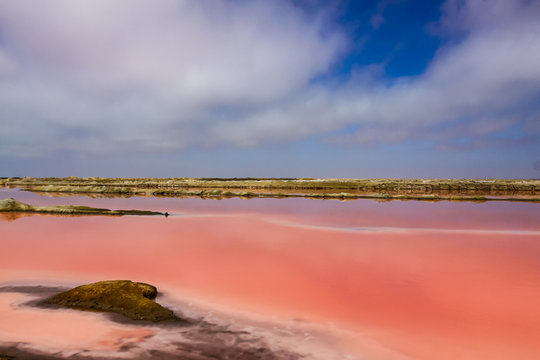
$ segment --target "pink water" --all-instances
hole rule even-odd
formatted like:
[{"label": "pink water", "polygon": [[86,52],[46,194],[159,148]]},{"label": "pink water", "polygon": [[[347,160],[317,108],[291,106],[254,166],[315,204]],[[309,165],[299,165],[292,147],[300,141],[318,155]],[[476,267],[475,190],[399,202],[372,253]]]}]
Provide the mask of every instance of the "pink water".
[{"label": "pink water", "polygon": [[[19,200],[34,204],[60,204],[73,203],[112,208],[156,209],[178,215],[168,217],[68,217],[34,216],[0,220],[0,284],[71,282],[81,283],[107,279],[129,279],[151,283],[178,298],[196,299],[228,309],[284,322],[291,321],[318,325],[341,340],[332,344],[359,359],[532,359],[540,357],[540,204],[499,202],[477,204],[473,203],[377,202],[366,200],[347,202],[295,199],[210,200],[190,199],[126,199],[44,198],[31,194],[2,190],[0,197],[12,196]],[[19,295],[0,293],[0,342],[26,341],[37,343],[50,341],[34,324],[60,314],[12,305],[20,302]],[[126,341],[143,341],[149,330],[115,325],[89,327],[87,313],[65,314],[78,317],[58,325],[59,331],[91,331],[94,337],[86,342],[71,337],[56,347],[107,347],[113,332]]]}]

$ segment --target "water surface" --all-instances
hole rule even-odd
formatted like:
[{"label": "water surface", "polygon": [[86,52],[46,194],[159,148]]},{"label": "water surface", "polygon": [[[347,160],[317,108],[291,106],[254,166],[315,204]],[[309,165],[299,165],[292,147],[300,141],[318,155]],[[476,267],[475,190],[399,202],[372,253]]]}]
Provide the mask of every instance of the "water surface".
[{"label": "water surface", "polygon": [[[0,260],[0,285],[27,284],[77,284],[108,279],[129,279],[154,284],[167,295],[163,299],[180,310],[183,304],[195,304],[209,311],[273,325],[267,327],[302,335],[302,354],[315,358],[322,353],[321,346],[339,350],[330,356],[346,359],[519,359],[540,358],[540,205],[532,203],[492,202],[485,203],[392,201],[357,200],[348,202],[300,199],[203,200],[199,199],[136,198],[125,199],[51,198],[10,190],[0,190],[0,198],[10,196],[33,205],[74,204],[113,208],[168,211],[173,217],[71,217],[2,215],[0,222],[1,245]],[[96,336],[82,343],[75,338],[56,344],[56,348],[69,349],[84,348],[102,352],[118,350],[124,343],[148,342],[157,329],[94,322],[95,330],[86,323],[96,314],[67,311],[64,315],[25,307],[20,294],[0,293],[0,315],[9,321],[0,323],[0,343],[25,342],[51,345],[46,334],[33,324],[51,316],[65,319],[57,327],[59,332],[90,331]],[[283,337],[275,344],[287,345]]]}]

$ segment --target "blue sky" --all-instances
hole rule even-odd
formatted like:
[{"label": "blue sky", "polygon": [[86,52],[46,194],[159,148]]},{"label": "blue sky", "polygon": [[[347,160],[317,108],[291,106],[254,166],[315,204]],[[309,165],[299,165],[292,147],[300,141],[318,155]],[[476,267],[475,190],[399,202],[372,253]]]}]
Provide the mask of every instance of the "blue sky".
[{"label": "blue sky", "polygon": [[527,0],[374,0],[368,1],[264,0],[152,0],[46,0],[41,2],[0,0],[0,176],[56,176],[257,177],[339,177],[540,178],[540,2]]}]

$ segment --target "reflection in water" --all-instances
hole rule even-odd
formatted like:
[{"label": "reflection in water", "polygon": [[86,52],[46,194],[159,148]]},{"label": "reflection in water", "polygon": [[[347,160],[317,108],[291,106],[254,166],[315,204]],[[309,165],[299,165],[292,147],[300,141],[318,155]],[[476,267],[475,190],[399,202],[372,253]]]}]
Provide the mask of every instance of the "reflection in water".
[{"label": "reflection in water", "polygon": [[540,331],[540,226],[537,222],[539,208],[537,204],[494,203],[480,204],[448,203],[430,204],[413,202],[385,203],[362,201],[343,203],[306,200],[235,200],[217,201],[158,199],[86,199],[85,205],[106,207],[114,205],[163,210],[182,215],[165,218],[103,217],[58,218],[52,217],[30,217],[11,222],[0,222],[3,250],[0,254],[0,281],[18,281],[26,279],[70,279],[80,282],[114,279],[128,279],[153,283],[176,299],[195,299],[236,310],[310,324],[333,325],[334,331],[348,331],[355,335],[340,346],[375,359],[479,359],[540,358],[537,341]]},{"label": "reflection in water", "polygon": [[9,212],[3,212],[5,213],[0,213],[0,221],[13,221],[23,217],[30,216],[34,215],[29,213]]},{"label": "reflection in water", "polygon": [[4,213],[0,213],[0,221],[6,221],[10,222],[22,218],[35,216],[52,217],[61,217],[72,218],[86,216],[97,216],[95,215],[88,215],[66,214],[56,214],[38,213],[12,212],[2,212]]}]

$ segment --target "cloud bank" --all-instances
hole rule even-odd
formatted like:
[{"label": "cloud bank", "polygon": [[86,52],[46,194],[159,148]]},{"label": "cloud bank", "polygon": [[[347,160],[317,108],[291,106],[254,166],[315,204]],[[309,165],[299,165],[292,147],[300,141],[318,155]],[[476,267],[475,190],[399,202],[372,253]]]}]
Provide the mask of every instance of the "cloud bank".
[{"label": "cloud bank", "polygon": [[441,21],[429,30],[446,40],[421,76],[384,79],[369,67],[356,69],[347,81],[317,81],[322,76],[331,77],[333,67],[346,52],[349,39],[325,12],[307,13],[287,1],[114,0],[52,0],[37,2],[30,0],[0,0],[0,155],[33,157],[60,151],[70,151],[101,154],[135,151],[174,152],[189,147],[247,147],[273,143],[287,143],[313,136],[323,142],[358,146],[415,141],[425,141],[444,148],[507,146],[537,142],[540,134],[540,3],[532,1],[479,0],[459,1],[449,0],[443,5]]},{"label": "cloud bank", "polygon": [[325,32],[323,18],[307,18],[299,9],[284,1],[238,1],[158,0],[80,1],[50,0],[38,3],[30,0],[17,1],[1,0],[0,5],[0,105],[3,127],[1,152],[33,155],[55,147],[101,152],[134,149],[177,149],[195,142],[212,142],[207,130],[219,119],[238,116],[282,101],[300,92],[312,78],[326,71],[344,46],[343,36],[336,32]]}]

